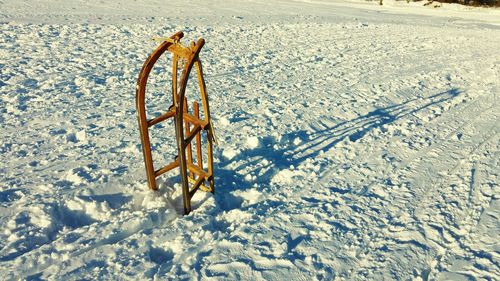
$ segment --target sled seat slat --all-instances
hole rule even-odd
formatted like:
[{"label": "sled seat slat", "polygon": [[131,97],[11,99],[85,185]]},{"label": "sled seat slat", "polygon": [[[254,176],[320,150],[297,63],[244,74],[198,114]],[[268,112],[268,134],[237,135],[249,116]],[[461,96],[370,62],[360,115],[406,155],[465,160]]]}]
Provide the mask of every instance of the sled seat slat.
[{"label": "sled seat slat", "polygon": [[201,169],[197,166],[191,163],[187,163],[187,167],[189,171],[199,176],[204,178],[204,179],[208,180],[209,176],[207,172],[206,172],[202,169]]},{"label": "sled seat slat", "polygon": [[168,47],[168,50],[178,56],[185,59],[189,59],[191,57],[192,53],[192,51],[188,48],[182,46],[178,44],[172,44],[172,45]]}]

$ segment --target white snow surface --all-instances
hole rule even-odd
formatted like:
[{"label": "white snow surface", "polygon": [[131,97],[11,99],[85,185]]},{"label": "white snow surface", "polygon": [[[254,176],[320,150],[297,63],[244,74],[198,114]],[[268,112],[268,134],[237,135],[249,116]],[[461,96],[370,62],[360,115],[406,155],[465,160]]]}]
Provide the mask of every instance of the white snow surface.
[{"label": "white snow surface", "polygon": [[[500,275],[499,117],[500,63],[500,10],[444,4],[438,8],[417,3],[386,1],[383,7],[375,1],[195,1],[1,0],[0,13],[0,280],[63,280],[168,280],[498,280]],[[215,127],[221,143],[215,152],[215,194],[196,193],[191,214],[183,216],[178,170],[161,177],[159,192],[148,191],[135,111],[135,83],[141,65],[157,44],[149,39],[154,36],[168,36],[181,29],[191,41],[203,36],[207,42],[201,53]],[[170,103],[170,61],[164,58],[151,75],[147,101],[150,117],[164,112]],[[173,127],[165,125],[152,129],[155,164],[166,164],[175,154]]]}]

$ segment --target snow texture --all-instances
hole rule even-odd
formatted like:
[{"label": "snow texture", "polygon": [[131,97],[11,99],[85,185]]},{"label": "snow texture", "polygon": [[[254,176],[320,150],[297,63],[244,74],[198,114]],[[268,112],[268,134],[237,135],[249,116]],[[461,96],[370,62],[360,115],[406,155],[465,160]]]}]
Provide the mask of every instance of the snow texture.
[{"label": "snow texture", "polygon": [[[168,280],[498,280],[500,274],[499,119],[500,61],[500,10],[443,4],[439,9],[418,3],[386,1],[380,7],[377,1],[195,1],[1,0],[0,13],[0,280],[63,280]],[[175,170],[160,178],[160,191],[148,192],[135,110],[135,81],[143,62],[156,45],[151,36],[168,36],[181,29],[191,41],[203,36],[207,42],[201,54],[219,146],[215,152],[215,194],[196,193],[191,214],[183,217],[179,179]],[[165,57],[152,72],[147,98],[149,117],[160,115],[169,106],[169,62]],[[155,164],[165,164],[176,155],[174,131],[168,123],[154,128],[152,135]]]}]

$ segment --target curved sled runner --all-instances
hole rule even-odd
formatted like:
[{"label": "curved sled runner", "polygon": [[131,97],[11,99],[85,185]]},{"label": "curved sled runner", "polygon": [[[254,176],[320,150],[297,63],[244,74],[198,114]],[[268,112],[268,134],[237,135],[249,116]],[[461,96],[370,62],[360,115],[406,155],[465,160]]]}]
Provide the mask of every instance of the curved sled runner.
[{"label": "curved sled runner", "polygon": [[[183,32],[178,32],[171,37],[162,39],[162,42],[145,61],[138,77],[136,92],[136,105],[143,152],[146,170],[148,185],[150,189],[157,190],[156,178],[173,169],[179,167],[181,175],[184,213],[188,214],[191,210],[191,200],[197,190],[201,189],[208,192],[214,192],[213,162],[213,145],[214,137],[210,114],[208,99],[199,53],[205,42],[202,38],[188,46],[181,45],[180,40],[183,36]],[[160,57],[167,51],[171,53],[173,58],[172,79],[172,104],[166,113],[149,120],[147,118],[145,104],[146,85],[151,70]],[[174,117],[178,155],[172,162],[164,167],[154,170],[149,132],[151,126]],[[185,92],[190,72],[194,66],[196,71],[203,109],[203,118],[199,117],[200,112],[198,102],[193,102],[193,114],[189,113]],[[207,147],[207,169],[203,169],[202,148],[202,131],[205,131]],[[196,165],[193,161],[192,143],[196,139]],[[181,61],[185,63],[178,84],[178,68]]]}]

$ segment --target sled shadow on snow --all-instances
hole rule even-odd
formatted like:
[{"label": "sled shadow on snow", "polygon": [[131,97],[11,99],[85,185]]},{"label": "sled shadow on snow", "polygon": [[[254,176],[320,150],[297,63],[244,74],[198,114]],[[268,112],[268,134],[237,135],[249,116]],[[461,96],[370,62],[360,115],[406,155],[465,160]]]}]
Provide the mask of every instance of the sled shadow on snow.
[{"label": "sled shadow on snow", "polygon": [[[394,122],[400,119],[440,104],[456,97],[462,92],[458,89],[454,88],[447,91],[438,93],[428,97],[418,97],[399,104],[377,109],[358,117],[329,126],[322,123],[311,132],[301,131],[291,132],[281,136],[281,142],[270,136],[261,137],[259,147],[252,149],[244,149],[235,159],[229,159],[219,156],[220,162],[215,164],[216,186],[216,194],[215,199],[222,212],[237,208],[242,208],[243,199],[230,193],[236,190],[244,191],[253,187],[256,182],[262,190],[268,188],[272,185],[272,179],[278,172],[291,166],[296,167],[308,159],[314,159],[323,152],[331,149],[338,143],[347,139],[352,142],[356,142],[373,130]],[[258,176],[255,182],[245,180],[245,173],[239,174],[247,168],[258,163],[267,163],[251,171]],[[237,162],[243,159],[248,159],[242,164],[228,169],[231,163]],[[294,142],[297,138],[301,141],[295,146]],[[274,202],[266,202],[272,205]],[[325,168],[320,167],[320,171]]]}]

